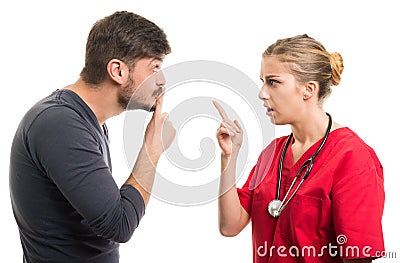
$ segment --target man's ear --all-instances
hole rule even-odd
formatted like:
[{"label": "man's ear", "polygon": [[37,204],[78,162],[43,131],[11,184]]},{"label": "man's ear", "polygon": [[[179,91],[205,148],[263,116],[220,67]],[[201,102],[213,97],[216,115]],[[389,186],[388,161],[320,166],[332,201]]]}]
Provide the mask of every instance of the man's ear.
[{"label": "man's ear", "polygon": [[306,100],[307,100],[313,97],[314,96],[318,96],[319,84],[315,81],[310,81],[305,84],[305,87],[303,95],[303,99]]},{"label": "man's ear", "polygon": [[127,66],[123,61],[116,59],[112,59],[108,62],[107,67],[107,71],[110,78],[118,84],[120,85],[127,81],[129,72],[129,68]]}]

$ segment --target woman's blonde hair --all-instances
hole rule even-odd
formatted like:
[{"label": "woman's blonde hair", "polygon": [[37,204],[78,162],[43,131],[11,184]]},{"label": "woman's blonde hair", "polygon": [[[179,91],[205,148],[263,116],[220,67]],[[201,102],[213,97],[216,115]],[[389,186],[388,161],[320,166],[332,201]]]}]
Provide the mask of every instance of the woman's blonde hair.
[{"label": "woman's blonde hair", "polygon": [[315,81],[319,83],[319,91],[318,96],[319,100],[323,100],[324,98],[328,97],[331,92],[331,86],[337,86],[340,82],[342,73],[344,68],[342,56],[336,52],[331,53],[327,52],[323,45],[319,42],[305,34],[296,36],[290,38],[280,39],[266,49],[262,57],[271,56],[276,56],[280,61],[287,63],[291,74],[293,74],[299,82],[304,83],[310,81]]}]

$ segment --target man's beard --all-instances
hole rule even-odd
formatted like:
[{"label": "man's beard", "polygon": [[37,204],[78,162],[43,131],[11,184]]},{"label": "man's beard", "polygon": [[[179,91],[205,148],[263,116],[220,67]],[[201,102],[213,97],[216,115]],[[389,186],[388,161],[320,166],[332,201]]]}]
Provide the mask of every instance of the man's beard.
[{"label": "man's beard", "polygon": [[133,99],[131,102],[131,99],[133,94],[134,86],[134,82],[130,76],[129,78],[129,82],[126,86],[122,88],[118,95],[118,102],[122,109],[127,110],[131,110],[140,109],[145,110],[150,112],[154,112],[155,108],[155,103],[152,104],[154,105],[147,105],[143,103],[138,102]]}]

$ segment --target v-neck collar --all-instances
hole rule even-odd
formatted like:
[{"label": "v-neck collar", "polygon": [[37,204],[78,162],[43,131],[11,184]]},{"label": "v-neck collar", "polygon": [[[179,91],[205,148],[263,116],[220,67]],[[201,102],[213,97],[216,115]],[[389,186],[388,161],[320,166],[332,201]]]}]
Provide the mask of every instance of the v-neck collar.
[{"label": "v-neck collar", "polygon": [[288,146],[288,149],[286,153],[284,162],[284,166],[290,169],[291,170],[295,169],[295,170],[299,169],[306,160],[312,157],[312,156],[318,148],[321,143],[323,139],[323,138],[320,139],[308,148],[296,162],[294,164],[293,156],[292,145],[294,141],[293,137]]},{"label": "v-neck collar", "polygon": [[[293,137],[289,144],[284,159],[283,167],[291,171],[297,171],[303,164],[307,159],[311,158],[314,153],[315,153],[321,143],[323,139],[323,137],[320,139],[307,149],[303,154],[297,161],[296,163],[293,163],[293,156],[292,145],[294,141]],[[332,136],[335,136],[336,131],[340,130],[343,128],[347,128],[345,127],[341,127],[330,132],[329,137],[328,135],[328,140],[330,140]],[[324,145],[324,147],[321,151],[326,147]],[[316,158],[317,160],[318,158],[318,154]]]}]

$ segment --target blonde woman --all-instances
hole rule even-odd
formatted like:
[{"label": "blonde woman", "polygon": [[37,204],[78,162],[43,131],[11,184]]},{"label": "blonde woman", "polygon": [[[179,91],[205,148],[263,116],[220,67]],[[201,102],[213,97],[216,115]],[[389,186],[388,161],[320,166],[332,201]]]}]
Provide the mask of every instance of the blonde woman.
[{"label": "blonde woman", "polygon": [[219,231],[225,236],[236,236],[251,220],[253,241],[253,262],[370,262],[384,250],[384,246],[381,221],[384,203],[383,171],[379,160],[374,151],[348,127],[344,127],[333,121],[333,117],[324,111],[323,102],[331,92],[331,87],[339,84],[343,67],[343,61],[340,53],[328,53],[321,43],[306,35],[301,35],[279,40],[273,44],[263,53],[260,74],[262,85],[259,95],[266,109],[266,114],[275,125],[290,125],[292,133],[288,136],[277,138],[262,151],[246,182],[240,190],[235,187],[236,160],[242,143],[243,130],[237,121],[231,121],[218,103],[214,102],[223,120],[217,132],[218,141],[222,150],[221,157],[221,173],[219,207]]}]

